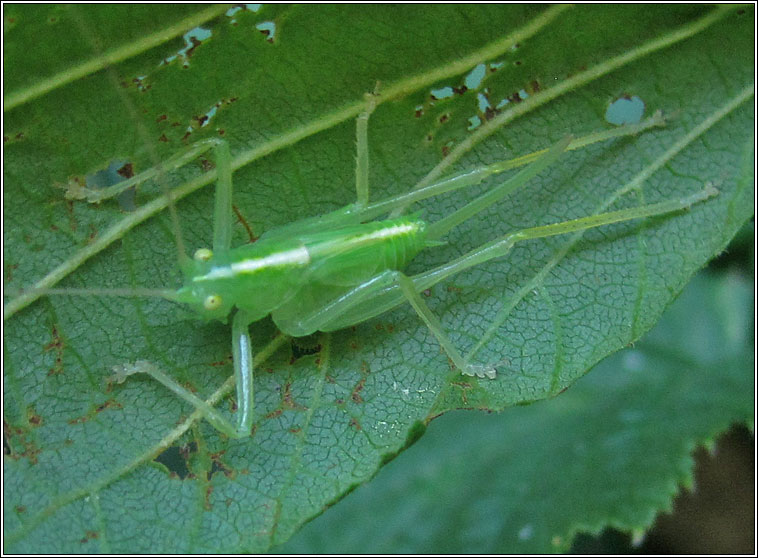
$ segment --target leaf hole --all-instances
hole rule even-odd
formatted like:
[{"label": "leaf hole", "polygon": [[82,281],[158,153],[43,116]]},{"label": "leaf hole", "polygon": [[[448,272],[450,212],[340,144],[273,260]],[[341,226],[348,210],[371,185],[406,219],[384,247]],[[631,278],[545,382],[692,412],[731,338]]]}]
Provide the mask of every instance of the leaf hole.
[{"label": "leaf hole", "polygon": [[176,54],[164,58],[159,65],[169,65],[173,60],[178,59],[182,60],[182,64],[183,68],[188,68],[190,63],[190,59],[194,54],[196,50],[201,44],[209,39],[212,35],[212,31],[200,27],[196,27],[184,33],[183,38],[185,42],[185,46],[178,50]]},{"label": "leaf hole", "polygon": [[273,43],[275,38],[276,32],[276,26],[275,22],[271,21],[265,21],[263,22],[259,23],[255,26],[266,38],[266,42]]},{"label": "leaf hole", "polygon": [[[85,176],[85,188],[92,190],[97,190],[107,188],[134,176],[134,168],[132,163],[122,158],[114,159],[103,168]],[[136,208],[136,186],[133,186],[118,195],[116,198],[120,208],[125,211],[134,211]]]},{"label": "leaf hole", "polygon": [[195,441],[188,444],[170,446],[156,457],[154,461],[166,467],[171,475],[180,479],[186,479],[190,474],[190,470],[188,464],[190,457],[197,452],[197,445]]}]

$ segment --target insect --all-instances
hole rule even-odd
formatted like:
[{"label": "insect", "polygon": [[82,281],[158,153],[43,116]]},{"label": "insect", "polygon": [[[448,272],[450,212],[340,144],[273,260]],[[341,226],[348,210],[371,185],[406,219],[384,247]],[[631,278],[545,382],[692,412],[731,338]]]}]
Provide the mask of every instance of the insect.
[{"label": "insect", "polygon": [[[717,193],[711,186],[683,198],[514,231],[489,242],[444,265],[413,276],[406,275],[403,270],[419,252],[440,246],[449,231],[512,193],[557,160],[565,150],[637,132],[662,122],[660,115],[644,123],[604,131],[574,140],[568,137],[542,152],[469,170],[380,201],[370,201],[369,174],[368,120],[376,105],[377,95],[367,94],[365,110],[357,117],[356,202],[327,214],[303,219],[265,232],[257,242],[233,248],[231,242],[233,221],[231,156],[227,142],[217,139],[198,142],[166,163],[163,170],[177,168],[205,151],[212,151],[218,173],[213,214],[213,235],[211,248],[199,248],[191,259],[180,252],[180,266],[185,283],[177,290],[163,290],[150,294],[189,306],[201,319],[225,321],[231,315],[232,357],[236,387],[237,412],[234,423],[149,362],[140,362],[117,369],[118,381],[136,372],[147,373],[196,407],[215,428],[231,438],[249,437],[254,419],[253,354],[249,331],[251,324],[269,315],[284,334],[297,337],[320,331],[334,331],[360,323],[407,302],[432,333],[456,370],[465,375],[494,379],[497,373],[493,365],[467,362],[419,293],[450,277],[482,263],[505,256],[516,243],[684,209]],[[470,188],[486,178],[523,165],[518,173],[438,221],[428,222],[406,208],[418,202],[450,191]],[[82,188],[69,194],[96,201],[117,195],[121,190],[155,175],[162,169],[152,168],[105,191],[92,191]]]}]

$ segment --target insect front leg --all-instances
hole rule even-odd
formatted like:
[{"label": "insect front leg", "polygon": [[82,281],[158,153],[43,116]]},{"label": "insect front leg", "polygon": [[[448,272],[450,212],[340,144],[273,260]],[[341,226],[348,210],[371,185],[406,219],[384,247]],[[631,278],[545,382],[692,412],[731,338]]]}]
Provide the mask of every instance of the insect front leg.
[{"label": "insect front leg", "polygon": [[[245,310],[238,309],[232,321],[232,348],[238,410],[236,426],[231,434],[227,429],[221,431],[235,438],[249,436],[252,426],[254,401],[253,378],[253,357],[248,325],[253,321]],[[213,226],[213,250],[219,252],[228,251],[231,247],[233,219],[232,198],[233,194],[231,154],[228,145],[224,140],[214,139],[212,144],[215,156],[218,178],[215,192]]]},{"label": "insect front leg", "polygon": [[[181,386],[172,378],[148,363],[140,363],[128,369],[117,371],[118,381],[122,381],[125,376],[138,372],[147,373],[179,396],[193,405],[216,429],[232,438],[239,438],[249,436],[251,431],[253,415],[253,359],[248,327],[252,321],[246,311],[238,310],[234,317],[232,325],[233,359],[237,392],[238,413],[236,426],[226,419],[216,409]],[[203,150],[213,149],[215,157],[218,178],[215,194],[213,221],[213,250],[222,252],[230,250],[233,221],[232,198],[232,168],[230,151],[227,142],[216,138],[203,142]],[[195,257],[200,259],[212,257],[208,249],[201,249],[196,252]]]},{"label": "insect front leg", "polygon": [[214,428],[231,438],[242,438],[250,436],[253,419],[254,398],[253,381],[253,353],[248,330],[251,321],[246,312],[240,310],[235,314],[232,325],[232,346],[234,370],[236,386],[237,412],[236,425],[232,423],[217,410],[185,388],[150,362],[144,361],[114,367],[114,375],[111,380],[120,383],[132,374],[141,373],[148,374],[181,398],[193,405]]},{"label": "insect front leg", "polygon": [[217,181],[215,193],[213,231],[213,249],[217,251],[225,251],[231,248],[232,227],[233,223],[232,192],[232,161],[228,143],[220,139],[207,140],[213,147],[217,171]]},{"label": "insect front leg", "polygon": [[239,427],[236,427],[217,410],[206,402],[182,386],[175,380],[149,361],[138,361],[136,362],[113,367],[114,375],[108,380],[112,382],[121,383],[130,375],[141,373],[147,374],[165,386],[175,394],[195,407],[212,426],[221,432],[232,438],[238,438],[249,435],[249,429],[241,433]]},{"label": "insect front leg", "polygon": [[234,317],[232,325],[233,362],[236,386],[236,393],[238,410],[237,415],[237,423],[233,437],[245,437],[250,435],[253,421],[254,397],[253,374],[253,356],[251,342],[249,335],[249,326],[251,321],[246,312],[242,310],[238,310]]},{"label": "insect front leg", "polygon": [[214,138],[207,140],[202,140],[195,143],[171,157],[167,160],[130,178],[104,188],[89,188],[74,182],[70,182],[65,195],[66,199],[80,200],[84,199],[90,203],[98,203],[114,197],[132,187],[180,168],[204,153],[215,148],[222,140]]},{"label": "insect front leg", "polygon": [[[217,181],[215,191],[213,222],[213,234],[212,249],[217,252],[227,251],[231,248],[233,219],[232,198],[233,194],[232,175],[232,161],[228,143],[222,139],[212,138],[203,142],[207,149],[213,149],[217,173]],[[195,254],[195,258],[206,259],[213,255],[205,249],[200,249]]]},{"label": "insect front leg", "polygon": [[357,146],[356,165],[356,192],[357,194],[356,203],[359,208],[363,208],[367,206],[369,201],[369,156],[368,133],[368,120],[376,105],[376,98],[375,94],[368,93],[365,95],[366,105],[366,109],[356,118],[356,142]]}]

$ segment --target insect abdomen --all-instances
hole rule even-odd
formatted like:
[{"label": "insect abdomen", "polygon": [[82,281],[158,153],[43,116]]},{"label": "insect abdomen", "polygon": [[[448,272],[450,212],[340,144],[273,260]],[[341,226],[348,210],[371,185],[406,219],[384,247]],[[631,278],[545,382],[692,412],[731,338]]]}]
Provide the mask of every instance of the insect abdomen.
[{"label": "insect abdomen", "polygon": [[402,270],[426,244],[426,223],[418,219],[405,217],[398,219],[368,223],[349,227],[326,233],[316,233],[301,239],[311,256],[313,269],[311,276],[313,280],[335,285],[355,285],[385,270]]}]

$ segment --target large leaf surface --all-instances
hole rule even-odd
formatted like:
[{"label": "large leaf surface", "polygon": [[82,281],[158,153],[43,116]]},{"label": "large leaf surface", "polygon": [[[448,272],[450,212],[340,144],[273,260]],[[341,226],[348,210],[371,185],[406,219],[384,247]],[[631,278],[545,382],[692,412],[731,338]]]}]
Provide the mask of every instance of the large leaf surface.
[{"label": "large leaf surface", "polygon": [[693,447],[710,443],[733,422],[750,421],[753,415],[754,367],[753,330],[750,326],[754,295],[750,282],[736,275],[703,273],[693,280],[663,318],[639,343],[604,360],[559,399],[507,410],[499,416],[459,412],[436,419],[420,441],[386,467],[371,484],[358,489],[276,550],[293,553],[524,553],[547,553],[568,550],[576,531],[597,532],[607,525],[643,534],[658,513],[671,510],[671,499],[681,485],[693,490]]},{"label": "large leaf surface", "polygon": [[[608,201],[615,208],[683,196],[715,181],[722,194],[681,214],[522,245],[503,261],[493,261],[430,290],[427,300],[463,351],[477,346],[476,361],[500,364],[496,381],[465,379],[454,371],[413,312],[407,306],[351,329],[304,342],[283,340],[267,320],[251,328],[256,350],[267,357],[256,375],[256,426],[253,438],[232,442],[221,438],[205,423],[182,422],[193,410],[146,377],[108,388],[103,383],[112,366],[146,358],[207,398],[224,382],[230,371],[229,326],[202,323],[167,302],[82,296],[42,298],[4,323],[5,415],[11,457],[6,459],[6,549],[18,552],[263,550],[288,538],[302,523],[372,475],[438,414],[460,406],[499,409],[556,395],[600,359],[642,336],[696,270],[725,245],[752,210],[752,107],[748,99],[752,82],[752,15],[748,12],[699,6],[636,7],[422,6],[268,6],[207,19],[200,41],[182,57],[181,30],[196,25],[197,7],[109,6],[77,9],[26,5],[6,9],[6,88],[13,103],[5,122],[4,272],[7,291],[30,285],[108,235],[109,227],[135,218],[114,200],[97,206],[63,200],[64,185],[117,161],[129,161],[138,172],[197,140],[219,134],[229,140],[235,160],[235,206],[255,232],[337,208],[353,198],[354,121],[366,92],[378,88],[382,100],[370,124],[372,199],[406,191],[475,132],[471,117],[487,118],[486,102],[513,119],[450,166],[450,172],[544,148],[570,133],[580,135],[611,126],[602,118],[613,99],[634,94],[645,101],[648,115],[658,109],[677,116],[666,128],[572,152],[512,197],[450,234],[447,245],[421,255],[408,272],[414,273],[439,264],[510,230],[593,214]],[[164,211],[81,265],[74,265],[61,287],[177,286],[175,233]],[[185,242],[192,250],[211,241],[212,187],[182,199],[177,208]],[[181,479],[150,460],[165,447],[184,442],[190,475]],[[435,220],[474,195],[464,191],[424,204],[426,218]],[[199,161],[165,178],[166,185],[211,181]],[[161,187],[146,185],[137,195],[138,208],[160,194]],[[640,189],[614,199],[643,170],[651,173]],[[111,68],[80,76],[83,63],[102,68],[107,57]],[[235,230],[236,244],[249,239],[241,223]],[[478,63],[487,64],[483,81],[476,83]]]}]

